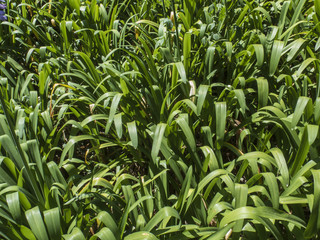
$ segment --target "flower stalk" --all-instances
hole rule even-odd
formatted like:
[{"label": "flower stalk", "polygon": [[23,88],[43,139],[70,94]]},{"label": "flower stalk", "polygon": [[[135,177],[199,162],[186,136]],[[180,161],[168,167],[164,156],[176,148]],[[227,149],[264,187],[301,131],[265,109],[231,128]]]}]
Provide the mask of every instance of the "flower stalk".
[{"label": "flower stalk", "polygon": [[0,21],[5,21],[7,20],[7,16],[4,15],[6,14],[5,11],[7,7],[7,6],[4,0],[0,0]]}]

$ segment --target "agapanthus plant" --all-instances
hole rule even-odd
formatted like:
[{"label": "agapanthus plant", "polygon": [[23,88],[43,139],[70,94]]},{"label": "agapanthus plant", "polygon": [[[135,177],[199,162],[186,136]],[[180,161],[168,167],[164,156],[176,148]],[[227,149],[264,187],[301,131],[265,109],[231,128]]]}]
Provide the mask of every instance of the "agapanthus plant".
[{"label": "agapanthus plant", "polygon": [[5,10],[7,6],[4,0],[0,0],[0,21],[4,21],[7,20],[7,16],[5,16]]}]

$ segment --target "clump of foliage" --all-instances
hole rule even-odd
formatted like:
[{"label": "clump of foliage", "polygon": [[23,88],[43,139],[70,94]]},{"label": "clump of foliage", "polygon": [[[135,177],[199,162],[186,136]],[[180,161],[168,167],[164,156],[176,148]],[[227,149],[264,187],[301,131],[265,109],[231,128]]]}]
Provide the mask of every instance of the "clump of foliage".
[{"label": "clump of foliage", "polygon": [[6,2],[6,15],[0,25],[0,97],[1,103],[0,128],[0,236],[5,239],[104,239],[108,240],[199,239],[317,239],[320,231],[320,177],[319,162],[320,137],[319,133],[320,115],[320,37],[320,2],[315,0],[266,1],[220,0],[156,0],[19,0]]}]

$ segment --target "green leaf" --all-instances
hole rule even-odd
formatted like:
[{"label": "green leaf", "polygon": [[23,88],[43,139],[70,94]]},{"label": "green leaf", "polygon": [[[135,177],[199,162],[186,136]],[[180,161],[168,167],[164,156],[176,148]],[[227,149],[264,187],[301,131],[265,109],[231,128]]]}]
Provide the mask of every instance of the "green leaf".
[{"label": "green leaf", "polygon": [[300,66],[296,74],[297,74],[298,78],[306,68],[313,62],[319,62],[319,60],[315,58],[309,58],[305,60],[304,60]]},{"label": "green leaf", "polygon": [[301,38],[300,38],[296,40],[292,43],[293,45],[290,52],[289,53],[287,58],[287,62],[291,61],[294,58],[301,52],[302,47],[305,42],[305,40]]},{"label": "green leaf", "polygon": [[287,16],[287,14],[291,1],[284,1],[281,9],[280,17],[278,23],[278,29],[279,29],[278,34],[279,38],[281,36],[283,29],[284,28]]},{"label": "green leaf", "polygon": [[48,233],[50,237],[50,239],[61,239],[61,229],[60,217],[59,208],[55,208],[51,209],[44,211],[44,218],[48,231]]},{"label": "green leaf", "polygon": [[315,10],[316,14],[320,17],[320,2],[316,0],[314,2]]},{"label": "green leaf", "polygon": [[[91,75],[91,76],[95,81],[96,84],[100,83],[101,80],[99,74],[95,68],[94,65],[90,59],[85,53],[79,52],[75,52],[75,54],[80,56],[84,62],[86,67],[87,67],[87,69]],[[78,0],[73,0],[76,1],[80,1]]]},{"label": "green leaf", "polygon": [[263,65],[264,61],[264,52],[263,45],[261,44],[254,44],[252,45],[254,48],[257,60],[257,64],[260,68]]},{"label": "green leaf", "polygon": [[127,123],[129,135],[131,140],[132,145],[136,150],[138,146],[138,135],[137,131],[136,122],[134,121]]},{"label": "green leaf", "polygon": [[187,77],[186,68],[185,70],[184,66],[182,62],[178,62],[174,63],[174,64],[177,69],[180,76],[181,80],[183,83],[187,83],[188,79],[187,81]]},{"label": "green leaf", "polygon": [[207,173],[207,169],[209,166],[210,171],[213,171],[219,169],[219,163],[214,153],[213,149],[207,146],[200,147],[203,152],[205,157],[205,162],[204,162],[202,170],[203,170],[203,173]]},{"label": "green leaf", "polygon": [[95,140],[96,138],[94,136],[90,135],[79,135],[81,136],[77,136],[70,139],[66,145],[61,155],[59,166],[61,167],[65,158],[66,154],[72,149],[77,142],[88,140]]},{"label": "green leaf", "polygon": [[186,202],[187,196],[189,192],[191,182],[192,178],[193,171],[192,166],[190,166],[183,182],[181,189],[176,206],[177,209],[180,209],[180,214],[182,210],[184,205]]},{"label": "green leaf", "polygon": [[20,204],[19,193],[18,192],[14,192],[6,195],[6,200],[11,214],[14,220],[19,221],[17,222],[21,221],[21,209]]},{"label": "green leaf", "polygon": [[[247,202],[248,190],[248,185],[244,184],[237,184],[236,182],[235,187],[235,208],[240,208],[246,206]],[[238,220],[235,225],[233,229],[235,238],[239,237],[239,233],[241,232],[243,225],[244,221],[242,220]]]},{"label": "green leaf", "polygon": [[246,100],[244,92],[242,89],[236,89],[234,90],[233,90],[238,101],[240,106],[240,108],[243,114],[245,115],[246,110],[247,108],[246,104]]},{"label": "green leaf", "polygon": [[263,176],[265,180],[267,186],[268,186],[271,198],[273,208],[276,209],[280,208],[279,207],[279,192],[277,180],[275,176],[272,172],[267,172],[269,173],[262,173]]},{"label": "green leaf", "polygon": [[114,117],[114,122],[117,134],[119,139],[123,138],[122,137],[123,132],[122,125],[122,113],[118,113],[120,114],[116,114]]},{"label": "green leaf", "polygon": [[102,240],[117,240],[112,231],[108,228],[105,227],[100,230],[100,231],[95,234],[94,233],[94,237],[95,237],[97,238],[93,238],[91,239],[96,239],[98,238]]},{"label": "green leaf", "polygon": [[124,240],[157,240],[159,239],[155,237],[152,233],[145,231],[138,231],[140,232],[136,232],[129,235],[124,238]]},{"label": "green leaf", "polygon": [[66,240],[85,240],[85,238],[82,232],[79,228],[75,227],[70,234],[63,235],[63,238]]},{"label": "green leaf", "polygon": [[270,207],[251,207],[245,206],[247,207],[242,207],[234,210],[226,214],[221,221],[221,226],[224,226],[231,222],[242,219],[252,219],[258,221],[260,223],[262,218],[278,220],[287,221],[299,227],[303,227],[305,226],[305,222],[296,216],[288,214],[282,211],[274,209]]},{"label": "green leaf", "polygon": [[200,116],[201,110],[202,112],[203,105],[205,101],[205,99],[207,95],[209,87],[208,85],[200,85],[198,91],[197,108],[196,112],[198,116],[199,114]]},{"label": "green leaf", "polygon": [[180,116],[176,121],[181,128],[185,136],[186,140],[192,151],[192,152],[196,152],[196,144],[194,136],[188,124],[184,118]]},{"label": "green leaf", "polygon": [[118,108],[118,106],[122,96],[122,94],[118,93],[114,96],[111,106],[108,120],[105,130],[106,135],[109,131],[112,123],[114,119],[114,117]]},{"label": "green leaf", "polygon": [[108,212],[104,211],[103,211],[98,214],[97,219],[103,223],[106,227],[112,231],[115,236],[118,236],[119,231],[118,227],[116,223],[112,217]]},{"label": "green leaf", "polygon": [[269,88],[268,81],[264,78],[259,78],[257,79],[258,91],[258,108],[261,108],[266,106],[268,102]]},{"label": "green leaf", "polygon": [[229,174],[229,172],[224,169],[219,169],[210,173],[203,179],[202,179],[198,185],[196,190],[197,190],[194,196],[195,199],[202,190],[202,189],[211,182],[211,181],[220,176],[223,175]]},{"label": "green leaf", "polygon": [[[163,207],[165,208],[160,209],[158,213],[154,216],[152,218],[143,229],[145,231],[150,231],[156,227],[156,225],[160,224],[163,220],[173,217],[180,220],[180,216],[176,210],[170,207]],[[161,226],[164,227],[166,226]]]},{"label": "green leaf", "polygon": [[152,147],[151,152],[151,156],[154,162],[155,162],[156,158],[158,155],[162,141],[164,133],[165,130],[167,125],[163,123],[161,123],[157,125],[156,129],[154,134]]},{"label": "green leaf", "polygon": [[290,172],[292,176],[295,176],[296,172],[298,172],[301,168],[306,160],[309,153],[309,151],[310,147],[315,140],[318,134],[319,128],[317,125],[306,125],[304,129],[300,145],[297,153],[294,159]]},{"label": "green leaf", "polygon": [[222,148],[225,132],[226,124],[227,110],[227,106],[226,102],[216,102],[215,104],[216,122],[216,127],[217,145],[217,149],[221,149],[221,146]]},{"label": "green leaf", "polygon": [[191,38],[192,34],[188,32],[186,32],[184,36],[183,45],[183,62],[185,71],[188,76],[189,68],[191,66],[191,62],[192,62],[190,57],[191,57]]},{"label": "green leaf", "polygon": [[311,170],[313,177],[314,181],[314,196],[313,205],[310,217],[308,222],[307,227],[304,233],[304,237],[309,238],[311,238],[315,236],[320,230],[320,213],[319,209],[320,203],[320,184],[318,184],[320,181],[320,170]]},{"label": "green leaf", "polygon": [[305,109],[312,108],[312,103],[310,98],[301,96],[302,97],[299,97],[296,105],[292,120],[291,124],[291,128],[295,128],[298,123],[303,113],[304,111],[305,113]]},{"label": "green leaf", "polygon": [[282,177],[283,177],[283,182],[284,180],[285,187],[289,186],[289,173],[286,161],[283,154],[279,148],[272,148],[270,151],[274,157],[275,161],[276,160],[278,168]]},{"label": "green leaf", "polygon": [[279,67],[279,63],[283,48],[284,44],[284,42],[276,40],[275,39],[273,46],[271,54],[270,61],[269,76],[273,76]]},{"label": "green leaf", "polygon": [[79,16],[80,14],[80,0],[70,0],[69,3],[69,4],[71,7],[72,8],[75,10],[76,10],[76,12]]},{"label": "green leaf", "polygon": [[39,207],[35,207],[25,212],[26,218],[32,231],[37,238],[38,239],[49,239],[47,233],[45,225],[43,221]]}]

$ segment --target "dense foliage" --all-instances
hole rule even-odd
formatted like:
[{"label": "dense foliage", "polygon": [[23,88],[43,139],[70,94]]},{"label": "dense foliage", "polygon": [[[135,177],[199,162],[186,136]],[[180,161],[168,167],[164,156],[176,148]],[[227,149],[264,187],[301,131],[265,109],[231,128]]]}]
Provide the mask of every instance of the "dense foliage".
[{"label": "dense foliage", "polygon": [[93,239],[119,240],[190,239],[316,239],[320,230],[320,154],[320,64],[320,2],[316,0],[252,0],[99,0],[17,0],[4,2],[0,34],[0,85],[1,91],[0,140],[0,236],[4,239]]}]

